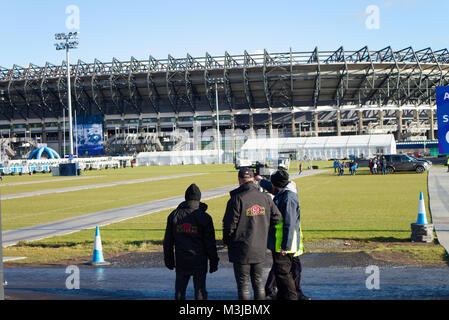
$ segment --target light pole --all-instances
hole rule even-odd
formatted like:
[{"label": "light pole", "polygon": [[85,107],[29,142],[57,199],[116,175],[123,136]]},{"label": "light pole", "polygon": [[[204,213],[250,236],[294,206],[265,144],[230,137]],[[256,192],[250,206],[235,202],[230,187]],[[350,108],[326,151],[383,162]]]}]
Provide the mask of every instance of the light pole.
[{"label": "light pole", "polygon": [[216,137],[217,143],[217,156],[218,164],[221,164],[220,150],[221,148],[220,134],[219,117],[218,95],[218,85],[216,81],[215,83],[215,88],[216,106],[216,112],[217,130],[217,135],[216,133],[217,139]]},{"label": "light pole", "polygon": [[218,93],[218,84],[224,84],[224,83],[223,79],[219,78],[213,78],[209,81],[214,84],[215,84],[215,94],[216,114],[216,123],[217,127],[216,138],[217,160],[217,164],[221,164],[220,150],[221,150],[220,132],[219,115]]},{"label": "light pole", "polygon": [[74,153],[73,142],[73,133],[72,114],[71,95],[70,72],[69,49],[76,49],[78,45],[78,41],[69,41],[72,40],[77,40],[79,32],[70,32],[67,34],[63,33],[59,33],[55,34],[55,40],[63,40],[63,42],[55,43],[56,50],[66,50],[67,76],[67,98],[69,121],[69,130],[70,152],[69,159],[72,159]]}]

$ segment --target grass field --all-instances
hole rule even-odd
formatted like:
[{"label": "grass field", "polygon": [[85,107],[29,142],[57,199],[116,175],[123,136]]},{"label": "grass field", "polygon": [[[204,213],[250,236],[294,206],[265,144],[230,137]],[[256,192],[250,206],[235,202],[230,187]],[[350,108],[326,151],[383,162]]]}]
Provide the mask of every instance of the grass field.
[{"label": "grass field", "polygon": [[[63,188],[82,185],[86,186],[100,183],[124,181],[187,173],[203,173],[202,175],[124,185],[118,186],[51,194],[22,198],[3,200],[2,205],[3,218],[2,222],[4,231],[63,219],[99,211],[127,206],[184,194],[185,190],[189,184],[195,183],[203,190],[229,185],[237,183],[236,171],[232,165],[204,165],[198,166],[186,165],[178,166],[140,167],[113,170],[87,171],[84,176],[95,176],[91,179],[58,181],[59,177],[47,176],[45,180],[50,179],[54,180],[53,182],[13,185],[5,185],[0,188],[2,195],[43,190]],[[22,178],[30,182],[30,176],[12,176],[8,183],[22,182]],[[320,162],[321,166],[327,166],[328,162]],[[297,171],[292,168],[291,172]]]},{"label": "grass field", "polygon": [[[99,211],[121,207],[184,194],[186,188],[192,183],[197,183],[200,188],[205,190],[236,183],[236,174],[231,165],[221,165],[217,166],[184,166],[188,168],[179,166],[159,168],[155,167],[127,168],[116,171],[121,174],[120,178],[124,180],[171,175],[182,173],[195,173],[202,172],[202,175],[124,185],[63,193],[57,193],[31,197],[5,200],[2,201],[3,229],[7,230],[49,222]],[[29,191],[39,190],[40,184],[29,184]],[[98,179],[86,179],[85,184],[93,184],[98,183]],[[97,172],[104,174],[108,177],[110,170]],[[58,184],[63,182],[54,182]],[[72,181],[64,181],[69,183]]]},{"label": "grass field", "polygon": [[[327,251],[365,251],[377,256],[384,256],[390,254],[404,256],[422,263],[439,264],[448,262],[443,247],[433,244],[410,243],[410,223],[416,222],[419,196],[419,192],[423,191],[427,205],[427,174],[406,173],[382,176],[370,176],[367,169],[361,168],[357,176],[336,177],[331,169],[325,173],[296,180],[298,187],[301,206],[301,217],[305,246],[310,252]],[[166,210],[137,218],[106,226],[101,229],[104,254],[113,254],[125,251],[147,251],[160,250],[165,228],[166,218],[170,211]],[[22,244],[5,249],[5,254],[11,256],[28,256],[23,262],[47,262],[91,255],[93,246],[94,230],[85,230],[68,235]],[[213,217],[217,235],[217,239],[221,239],[221,223],[228,195],[207,201],[209,212]],[[220,181],[202,181],[199,185],[204,190],[218,184],[234,184],[236,179],[234,168],[224,168],[217,166],[213,175]],[[175,192],[182,195],[186,186],[192,182],[192,178],[177,179],[180,184],[165,186],[168,190],[158,188],[163,195]],[[117,206],[123,202],[115,202],[106,191],[100,199],[109,199],[110,205]],[[330,167],[328,162],[319,163],[320,168]],[[138,192],[143,197],[148,196],[148,191],[141,194],[137,188],[132,192]],[[98,198],[98,193],[96,198],[83,200],[95,202]],[[345,242],[344,247],[331,244]],[[15,224],[10,220],[10,226]]]}]

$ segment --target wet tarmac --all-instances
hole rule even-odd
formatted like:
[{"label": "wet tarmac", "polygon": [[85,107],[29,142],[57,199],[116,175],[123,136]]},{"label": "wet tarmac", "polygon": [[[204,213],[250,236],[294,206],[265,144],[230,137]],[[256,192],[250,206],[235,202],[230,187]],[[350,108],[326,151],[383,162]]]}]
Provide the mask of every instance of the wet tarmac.
[{"label": "wet tarmac", "polygon": [[[449,299],[449,267],[431,267],[397,266],[373,259],[366,255],[345,256],[344,260],[337,254],[333,255],[316,253],[303,256],[302,285],[304,292],[315,300],[373,300],[434,299]],[[5,292],[7,299],[100,299],[104,300],[117,299],[133,300],[146,299],[173,299],[174,291],[175,272],[164,268],[160,259],[153,255],[153,259],[147,261],[137,257],[140,264],[132,263],[134,267],[126,267],[130,260],[127,254],[111,260],[112,266],[97,268],[80,264],[79,269],[80,289],[66,289],[66,281],[72,274],[66,272],[66,266],[32,268],[26,267],[5,267],[5,278],[8,282]],[[237,298],[236,288],[232,266],[225,257],[222,257],[218,271],[207,276],[207,285],[210,300],[233,300]],[[379,289],[376,289],[372,270],[366,270],[371,264],[379,267]],[[193,284],[189,283],[187,298],[193,300]],[[265,264],[265,277],[268,273],[272,262],[268,260]]]}]

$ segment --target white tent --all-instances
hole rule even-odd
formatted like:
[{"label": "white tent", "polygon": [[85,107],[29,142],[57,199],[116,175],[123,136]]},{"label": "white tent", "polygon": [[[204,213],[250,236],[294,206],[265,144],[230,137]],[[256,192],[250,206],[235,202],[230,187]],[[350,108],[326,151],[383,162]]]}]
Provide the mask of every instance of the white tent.
[{"label": "white tent", "polygon": [[295,154],[297,158],[315,160],[325,160],[337,158],[340,159],[347,158],[352,155],[365,158],[372,157],[377,154],[396,154],[396,145],[394,135],[389,135],[366,135],[344,136],[312,137],[274,138],[248,139],[241,149],[240,158],[248,159],[252,161],[265,161],[270,158],[274,159],[278,158],[279,154]]},{"label": "white tent", "polygon": [[[209,164],[218,163],[217,158],[218,154],[217,150],[188,150],[183,151],[174,151],[152,152],[143,152],[138,154],[136,158],[136,166],[162,165],[172,165],[205,164]],[[222,160],[224,151],[220,150],[220,156]]]}]

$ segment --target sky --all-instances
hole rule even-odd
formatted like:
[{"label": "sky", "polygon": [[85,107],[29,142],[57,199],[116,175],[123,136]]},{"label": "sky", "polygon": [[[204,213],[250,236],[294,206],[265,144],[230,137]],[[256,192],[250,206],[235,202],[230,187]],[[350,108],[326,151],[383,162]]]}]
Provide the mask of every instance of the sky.
[{"label": "sky", "polygon": [[55,50],[54,34],[60,32],[80,31],[79,48],[71,51],[71,64],[80,59],[85,62],[92,62],[96,59],[108,63],[114,57],[121,61],[129,61],[132,56],[140,60],[148,59],[149,54],[158,59],[166,59],[169,54],[176,58],[186,57],[187,53],[195,57],[204,56],[206,52],[214,56],[222,56],[226,51],[231,54],[255,53],[265,49],[269,52],[288,52],[291,46],[293,51],[312,51],[316,47],[324,51],[333,51],[342,46],[347,50],[357,50],[367,45],[370,50],[378,50],[388,46],[398,50],[411,46],[416,50],[431,47],[434,51],[449,47],[449,0],[361,0],[319,1],[285,0],[281,1],[223,0],[160,1],[156,0],[137,1],[95,0],[36,0],[9,1],[3,0],[0,7],[2,13],[0,21],[0,66],[9,69],[15,64],[25,67],[31,63],[42,66],[47,62],[60,65],[65,58],[64,51]]}]

